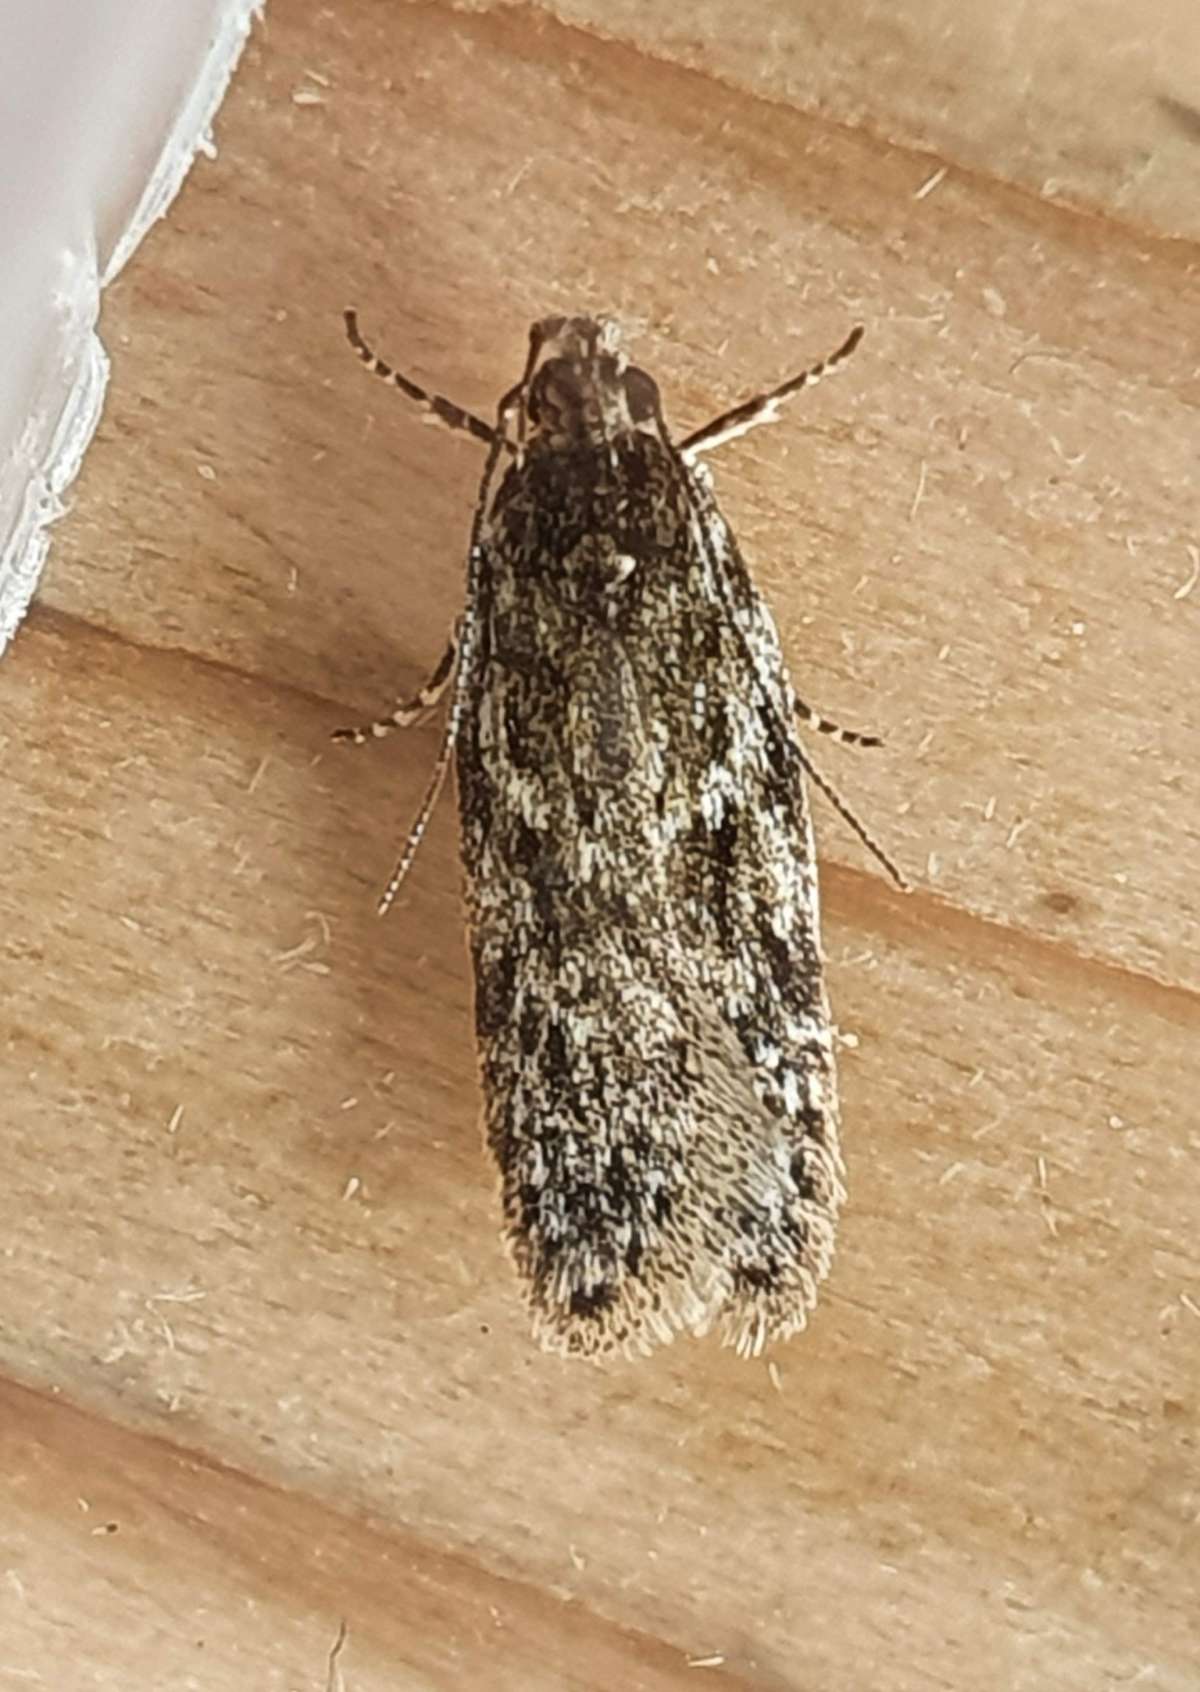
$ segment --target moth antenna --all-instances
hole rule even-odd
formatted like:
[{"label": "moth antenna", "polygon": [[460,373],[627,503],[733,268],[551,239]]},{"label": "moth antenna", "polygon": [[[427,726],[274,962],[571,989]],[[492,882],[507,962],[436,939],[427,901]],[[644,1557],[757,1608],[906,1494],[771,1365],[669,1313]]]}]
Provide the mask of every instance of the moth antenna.
[{"label": "moth antenna", "polygon": [[777,421],[780,408],[784,401],[832,373],[851,356],[864,335],[863,325],[857,325],[836,351],[766,393],[757,395],[715,418],[687,437],[677,449],[688,460],[700,453],[713,450],[761,425]]},{"label": "moth antenna", "polygon": [[356,311],[347,307],[343,314],[347,337],[351,345],[368,371],[398,389],[451,430],[466,433],[490,445],[493,439],[493,430],[486,422],[444,397],[426,391],[377,355],[359,332]]}]

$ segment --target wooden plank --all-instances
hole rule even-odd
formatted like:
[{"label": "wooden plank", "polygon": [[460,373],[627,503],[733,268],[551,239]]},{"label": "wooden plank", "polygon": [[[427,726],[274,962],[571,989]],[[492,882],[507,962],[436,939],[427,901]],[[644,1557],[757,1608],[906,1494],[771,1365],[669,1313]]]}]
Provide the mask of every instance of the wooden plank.
[{"label": "wooden plank", "polygon": [[[1120,0],[1045,0],[1035,8],[931,0],[882,6],[869,1],[807,0],[804,6],[780,6],[776,0],[695,0],[686,8],[648,7],[638,0],[540,0],[552,15],[784,104],[933,155],[955,165],[1167,234],[1194,238],[1200,232],[1193,178],[1200,114],[1180,71],[1200,59],[1200,14],[1190,0],[1149,0],[1135,12]],[[487,10],[491,0],[469,0]]]},{"label": "wooden plank", "polygon": [[[666,1692],[695,1684],[686,1658],[662,1643],[604,1624],[575,1602],[484,1572],[475,1561],[445,1553],[413,1534],[383,1532],[295,1493],[285,1493],[175,1449],[161,1438],[140,1437],[42,1396],[0,1382],[0,1452],[6,1477],[4,1635],[0,1650],[0,1686],[259,1688],[264,1692],[415,1692],[475,1685],[515,1692],[534,1686],[620,1685],[634,1692]],[[717,1688],[738,1683],[718,1674]]]},{"label": "wooden plank", "polygon": [[[7,720],[24,757],[3,809],[11,868],[1,894],[9,969],[18,985],[0,1088],[13,1101],[0,1218],[7,1244],[3,1371],[37,1390],[255,1477],[309,1507],[365,1518],[505,1580],[576,1599],[599,1618],[690,1655],[720,1654],[735,1683],[992,1687],[1036,1663],[1041,1684],[1083,1688],[1145,1672],[1181,1692],[1194,1673],[1192,1438],[1199,1297],[1194,1265],[1196,1044],[1187,996],[836,869],[827,878],[833,985],[841,1026],[858,1038],[843,1061],[853,1192],[831,1294],[807,1336],[768,1364],[745,1365],[710,1345],[680,1344],[646,1363],[584,1370],[536,1355],[497,1241],[493,1182],[480,1153],[451,832],[443,816],[397,917],[376,924],[355,836],[417,779],[427,736],[397,754],[319,754],[331,710],[197,659],[145,651],[42,612],[6,666]],[[91,1597],[85,1649],[128,1611]],[[180,1575],[148,1569],[144,1603],[157,1612]],[[29,1662],[53,1660],[54,1619],[32,1630]],[[614,1684],[581,1659],[579,1685]],[[312,1589],[298,1578],[289,1613],[299,1615]]]}]

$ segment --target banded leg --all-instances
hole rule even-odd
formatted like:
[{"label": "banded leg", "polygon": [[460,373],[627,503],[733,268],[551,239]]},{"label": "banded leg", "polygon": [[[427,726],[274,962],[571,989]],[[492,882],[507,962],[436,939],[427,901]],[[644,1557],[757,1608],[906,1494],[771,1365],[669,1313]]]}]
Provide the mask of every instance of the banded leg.
[{"label": "banded leg", "polygon": [[399,700],[390,714],[363,725],[334,730],[331,737],[334,741],[346,741],[361,745],[372,739],[383,738],[397,728],[407,728],[427,720],[440,701],[451,679],[458,650],[459,626],[457,622],[447,647],[433,672],[425,684],[413,694]]},{"label": "banded leg", "polygon": [[882,737],[873,733],[846,729],[816,711],[804,701],[794,697],[793,702],[796,714],[808,726],[841,744],[863,747],[878,747],[884,744]]},{"label": "banded leg", "polygon": [[368,371],[393,385],[450,429],[467,433],[490,445],[496,434],[489,424],[444,397],[427,392],[377,356],[358,331],[356,310],[348,307],[344,312],[346,332],[351,345]]},{"label": "banded leg", "polygon": [[738,406],[722,414],[691,434],[679,444],[679,451],[687,458],[712,450],[760,425],[776,421],[783,402],[836,370],[853,352],[862,338],[864,328],[860,325],[854,328],[841,346],[827,357],[766,393],[755,396]]},{"label": "banded leg", "polygon": [[412,866],[448,773],[454,755],[455,743],[455,726],[452,713],[444,728],[438,757],[415,822],[409,832],[391,875],[377,903],[377,913],[381,918],[388,912]]}]

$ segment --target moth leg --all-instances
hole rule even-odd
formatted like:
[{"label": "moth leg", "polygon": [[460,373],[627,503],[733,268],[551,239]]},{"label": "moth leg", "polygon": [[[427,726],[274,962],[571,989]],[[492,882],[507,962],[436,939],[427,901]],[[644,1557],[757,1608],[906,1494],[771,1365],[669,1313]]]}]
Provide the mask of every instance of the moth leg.
[{"label": "moth leg", "polygon": [[452,709],[444,728],[438,757],[415,822],[409,832],[391,875],[377,903],[377,912],[380,917],[386,915],[397,895],[414,861],[448,773],[454,754],[457,730],[456,712]]},{"label": "moth leg", "polygon": [[911,891],[911,886],[891,858],[815,764],[806,751],[797,746],[799,761],[810,778],[867,849],[882,866],[901,891]]},{"label": "moth leg", "polygon": [[850,730],[825,717],[799,698],[794,697],[793,702],[796,714],[808,726],[842,744],[864,747],[878,747],[884,744],[882,737],[871,732]]},{"label": "moth leg", "polygon": [[766,393],[757,395],[719,416],[695,431],[680,443],[679,452],[690,461],[698,454],[712,450],[760,425],[776,421],[783,402],[837,369],[854,351],[863,335],[863,326],[854,328],[841,346],[830,355]]},{"label": "moth leg", "polygon": [[336,741],[346,741],[361,745],[372,739],[383,738],[395,729],[411,727],[428,719],[438,704],[451,680],[458,649],[458,627],[457,623],[444,653],[426,683],[411,695],[398,701],[390,714],[363,725],[338,729],[330,737]]},{"label": "moth leg", "polygon": [[351,345],[368,371],[393,385],[450,429],[471,434],[474,438],[492,445],[496,433],[489,424],[440,395],[430,394],[378,357],[359,333],[355,309],[347,308],[344,312],[346,332]]}]

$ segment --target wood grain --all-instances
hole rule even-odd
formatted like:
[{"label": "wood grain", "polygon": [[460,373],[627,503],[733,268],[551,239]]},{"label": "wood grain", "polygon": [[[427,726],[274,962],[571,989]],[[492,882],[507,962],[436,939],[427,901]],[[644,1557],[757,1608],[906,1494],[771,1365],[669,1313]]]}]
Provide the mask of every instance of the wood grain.
[{"label": "wood grain", "polygon": [[[0,1584],[0,1687],[323,1687],[339,1616],[349,1621],[344,1687],[657,1687],[1046,1689],[1194,1685],[1197,1488],[1197,861],[1194,510],[1195,373],[1186,357],[1192,251],[954,175],[920,201],[930,162],[521,8],[486,14],[358,1],[337,11],[297,2],[272,8],[221,120],[219,161],[201,170],[108,302],[113,397],[35,614],[3,665],[3,883],[6,1287],[0,1341],[7,1586]],[[841,1029],[851,1198],[829,1295],[803,1339],[750,1367],[708,1345],[680,1344],[647,1364],[578,1369],[536,1355],[498,1239],[492,1175],[481,1154],[451,806],[443,805],[398,912],[379,925],[372,905],[431,764],[430,731],[356,753],[326,736],[424,675],[460,602],[463,542],[479,457],[364,377],[340,337],[347,302],[393,360],[481,411],[516,373],[530,316],[610,306],[630,320],[681,429],[829,348],[859,318],[869,335],[844,376],[718,461],[718,486],[782,623],[799,690],[832,715],[889,731],[885,753],[825,755],[842,788],[920,885],[892,894],[832,818],[820,818],[831,983]]]},{"label": "wood grain", "polygon": [[[908,5],[869,0],[808,0],[804,6],[781,6],[774,0],[696,0],[686,7],[647,7],[642,0],[536,0],[551,14],[755,94],[933,156],[931,176],[939,161],[1020,185],[1031,192],[1166,234],[1195,238],[1200,231],[1194,182],[1200,118],[1191,72],[1200,57],[1200,13],[1190,0],[1147,0],[1135,13],[1121,0],[1043,0],[1039,6],[962,4],[962,0],[927,0]],[[492,0],[465,0],[488,10]]]}]

